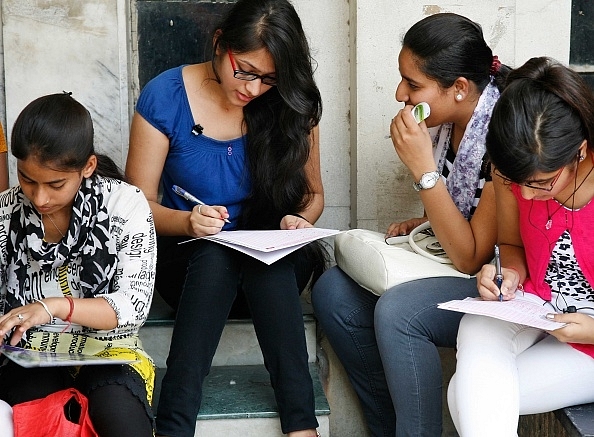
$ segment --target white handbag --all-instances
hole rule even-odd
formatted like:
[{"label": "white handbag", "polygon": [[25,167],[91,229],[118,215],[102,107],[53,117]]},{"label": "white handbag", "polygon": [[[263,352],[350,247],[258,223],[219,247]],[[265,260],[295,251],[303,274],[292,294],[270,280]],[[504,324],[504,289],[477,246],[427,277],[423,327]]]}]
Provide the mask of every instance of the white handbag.
[{"label": "white handbag", "polygon": [[335,259],[338,266],[362,287],[375,294],[379,295],[398,284],[422,278],[448,276],[470,278],[471,276],[457,270],[441,249],[433,233],[429,222],[425,222],[416,228],[407,236],[390,238],[392,244],[387,244],[383,234],[365,229],[353,229],[335,236],[334,251]]}]

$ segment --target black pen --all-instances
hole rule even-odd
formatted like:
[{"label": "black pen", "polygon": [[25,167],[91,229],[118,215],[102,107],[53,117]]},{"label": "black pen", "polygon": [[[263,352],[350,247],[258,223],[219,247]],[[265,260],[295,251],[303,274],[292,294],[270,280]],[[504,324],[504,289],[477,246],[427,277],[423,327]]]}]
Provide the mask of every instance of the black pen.
[{"label": "black pen", "polygon": [[[206,204],[182,188],[176,185],[172,185],[172,189],[175,193],[184,198],[187,200],[200,205],[207,206]],[[229,219],[223,218],[223,222],[230,223]]]},{"label": "black pen", "polygon": [[503,301],[503,296],[501,292],[501,286],[503,281],[503,277],[501,269],[500,250],[498,244],[495,244],[494,250],[495,254],[495,258],[496,274],[494,280],[496,284],[500,291],[499,296],[499,301]]}]

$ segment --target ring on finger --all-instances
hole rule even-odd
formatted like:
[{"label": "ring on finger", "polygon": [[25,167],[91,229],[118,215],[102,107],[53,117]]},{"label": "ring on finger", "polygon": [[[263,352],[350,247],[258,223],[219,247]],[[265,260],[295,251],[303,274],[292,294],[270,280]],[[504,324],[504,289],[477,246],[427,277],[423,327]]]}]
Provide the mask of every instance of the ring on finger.
[{"label": "ring on finger", "polygon": [[198,208],[198,213],[201,214],[201,209],[202,205],[199,205]]},{"label": "ring on finger", "polygon": [[21,315],[20,313],[15,316],[18,318],[19,322],[23,322],[24,318],[22,315],[22,313]]}]

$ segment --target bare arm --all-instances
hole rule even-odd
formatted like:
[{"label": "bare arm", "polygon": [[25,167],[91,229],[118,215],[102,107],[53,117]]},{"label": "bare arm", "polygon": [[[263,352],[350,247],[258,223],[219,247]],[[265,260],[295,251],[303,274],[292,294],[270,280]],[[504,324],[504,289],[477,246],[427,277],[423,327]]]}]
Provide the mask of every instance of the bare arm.
[{"label": "bare arm", "polygon": [[[19,307],[14,309],[0,317],[0,341],[14,326],[16,328],[11,338],[11,344],[16,345],[21,339],[26,330],[32,327],[50,322],[49,315],[41,304],[36,302]],[[71,322],[97,329],[109,330],[114,329],[117,325],[117,320],[116,313],[105,299],[73,299],[75,309],[72,314],[71,318]],[[43,300],[53,316],[65,320],[70,312],[70,302],[65,298],[44,298]],[[19,314],[22,319],[22,321],[17,317]]]},{"label": "bare arm", "polygon": [[501,178],[495,176],[493,182],[495,189],[496,205],[498,212],[497,216],[498,230],[498,241],[500,246],[503,280],[500,291],[494,281],[495,267],[490,264],[485,265],[477,275],[478,292],[485,300],[493,300],[499,298],[500,292],[505,300],[513,299],[517,288],[525,279],[527,275],[527,268],[523,243],[521,238],[519,226],[519,213],[516,199],[511,190],[511,186],[503,182]]},{"label": "bare arm", "polygon": [[[440,243],[457,269],[468,274],[475,274],[483,264],[491,259],[497,235],[497,228],[494,191],[492,182],[487,182],[483,188],[481,199],[470,222],[460,213],[441,178],[433,188],[420,191],[420,197],[425,209],[425,213]],[[433,156],[431,139],[424,122],[417,124],[410,112],[411,106],[406,106],[393,120],[391,126],[391,135],[396,151],[403,162],[407,166],[415,181],[419,180],[422,174],[437,169]],[[408,227],[414,222],[408,221]],[[423,219],[415,219],[421,223]]]},{"label": "bare arm", "polygon": [[497,235],[497,225],[495,213],[495,199],[493,183],[487,182],[483,188],[480,200],[472,219],[468,221],[459,211],[449,194],[444,183],[440,180],[434,188],[420,192],[427,216],[440,243],[453,263],[460,271],[472,274],[476,273],[482,266],[492,258],[493,250]]},{"label": "bare arm", "polygon": [[126,166],[126,175],[131,183],[141,189],[146,197],[153,213],[156,230],[158,235],[180,236],[189,236],[196,237],[218,233],[224,224],[223,220],[215,217],[228,217],[226,208],[221,206],[215,207],[200,207],[202,214],[198,214],[198,206],[191,211],[184,211],[167,208],[159,204],[158,199],[159,184],[164,165],[169,149],[169,140],[164,134],[160,132],[136,112],[132,120],[130,139],[130,144]]}]

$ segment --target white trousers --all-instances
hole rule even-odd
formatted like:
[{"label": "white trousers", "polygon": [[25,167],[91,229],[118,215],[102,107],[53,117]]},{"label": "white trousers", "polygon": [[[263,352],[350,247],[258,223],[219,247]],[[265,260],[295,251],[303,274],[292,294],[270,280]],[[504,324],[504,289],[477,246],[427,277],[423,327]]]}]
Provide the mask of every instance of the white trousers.
[{"label": "white trousers", "polygon": [[14,437],[13,428],[13,416],[12,409],[9,404],[1,400],[0,401],[0,437]]},{"label": "white trousers", "polygon": [[450,383],[448,391],[448,404],[453,421],[461,437],[499,437],[516,436],[519,415],[542,413],[573,405],[594,402],[594,359],[541,330],[488,317],[466,314],[462,319],[458,334],[456,372]]}]

